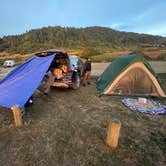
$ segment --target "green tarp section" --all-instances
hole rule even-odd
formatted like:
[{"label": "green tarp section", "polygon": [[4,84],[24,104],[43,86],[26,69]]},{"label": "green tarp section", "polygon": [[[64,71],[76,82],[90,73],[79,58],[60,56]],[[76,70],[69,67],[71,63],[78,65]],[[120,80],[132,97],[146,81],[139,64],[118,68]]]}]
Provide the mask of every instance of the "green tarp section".
[{"label": "green tarp section", "polygon": [[99,78],[96,83],[98,91],[99,91],[101,95],[107,87],[115,80],[117,76],[121,73],[132,64],[136,62],[143,62],[144,64],[151,73],[156,77],[154,70],[152,69],[150,65],[144,57],[140,55],[134,54],[130,54],[132,55],[126,55],[117,57],[105,70]]}]

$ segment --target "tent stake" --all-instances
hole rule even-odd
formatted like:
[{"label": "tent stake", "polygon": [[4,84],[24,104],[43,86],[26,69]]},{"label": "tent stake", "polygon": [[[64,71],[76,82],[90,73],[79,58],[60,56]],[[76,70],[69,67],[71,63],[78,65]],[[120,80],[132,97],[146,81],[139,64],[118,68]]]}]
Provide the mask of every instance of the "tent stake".
[{"label": "tent stake", "polygon": [[17,106],[19,105],[16,105],[12,107],[11,108],[13,112],[13,115],[16,127],[18,127],[22,125],[22,120],[21,113],[21,109]]},{"label": "tent stake", "polygon": [[120,132],[121,125],[120,121],[114,121],[110,122],[110,123],[108,127],[106,142],[107,145],[112,149],[116,149],[117,145],[118,145],[118,141]]}]

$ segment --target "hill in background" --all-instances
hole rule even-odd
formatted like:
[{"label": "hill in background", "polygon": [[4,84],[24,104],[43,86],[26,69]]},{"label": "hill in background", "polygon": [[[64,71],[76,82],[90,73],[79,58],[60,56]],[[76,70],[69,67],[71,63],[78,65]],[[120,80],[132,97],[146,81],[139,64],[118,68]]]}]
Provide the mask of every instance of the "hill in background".
[{"label": "hill in background", "polygon": [[31,30],[21,35],[7,36],[0,38],[0,52],[4,51],[14,53],[22,53],[20,54],[30,53],[47,49],[53,48],[76,49],[91,48],[98,49],[121,50],[125,50],[129,48],[148,47],[154,46],[161,47],[166,47],[166,39],[165,37],[134,33],[117,31],[110,28],[102,27],[94,27],[80,28],[64,27],[56,26],[54,27],[47,27],[39,29]]}]

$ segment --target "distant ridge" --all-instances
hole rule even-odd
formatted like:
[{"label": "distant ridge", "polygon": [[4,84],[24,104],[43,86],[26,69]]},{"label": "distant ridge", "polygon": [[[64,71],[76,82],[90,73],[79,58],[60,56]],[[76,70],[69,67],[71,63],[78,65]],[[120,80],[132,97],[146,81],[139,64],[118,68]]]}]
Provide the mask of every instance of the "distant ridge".
[{"label": "distant ridge", "polygon": [[114,48],[119,47],[143,46],[154,45],[161,46],[166,46],[166,37],[156,36],[144,34],[140,34],[131,32],[123,32],[115,30],[110,28],[97,26],[91,27],[82,28],[66,27],[54,26],[56,27],[43,27],[45,28],[31,30],[23,34],[10,36],[6,36],[0,39],[0,51],[5,51],[15,53],[28,53],[40,50],[48,49],[53,48],[69,48],[76,49],[88,47]]}]

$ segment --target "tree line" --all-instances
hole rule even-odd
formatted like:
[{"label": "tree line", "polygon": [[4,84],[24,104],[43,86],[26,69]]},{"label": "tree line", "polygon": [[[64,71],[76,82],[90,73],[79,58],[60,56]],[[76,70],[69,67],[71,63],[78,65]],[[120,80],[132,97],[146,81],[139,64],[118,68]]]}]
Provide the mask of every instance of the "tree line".
[{"label": "tree line", "polygon": [[161,44],[166,46],[166,38],[159,36],[126,32],[121,32],[110,28],[102,27],[89,27],[83,28],[65,27],[56,26],[54,27],[43,27],[45,28],[31,30],[23,34],[10,36],[5,36],[2,38],[0,38],[0,51],[5,51],[13,53],[31,53],[37,51],[41,51],[46,49],[55,48],[66,48],[77,49],[89,47],[96,48],[108,48],[125,47],[136,46],[144,44]]}]

